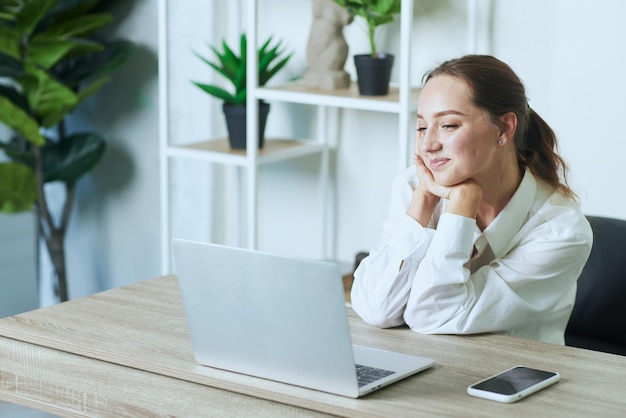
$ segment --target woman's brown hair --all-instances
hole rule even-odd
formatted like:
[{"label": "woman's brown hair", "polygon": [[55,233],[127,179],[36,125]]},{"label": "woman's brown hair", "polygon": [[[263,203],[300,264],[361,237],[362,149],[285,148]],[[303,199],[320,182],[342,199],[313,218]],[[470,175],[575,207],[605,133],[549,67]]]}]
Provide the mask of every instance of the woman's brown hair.
[{"label": "woman's brown hair", "polygon": [[566,196],[576,198],[574,193],[567,184],[566,178],[568,169],[566,163],[557,152],[558,149],[556,135],[550,127],[534,110],[529,107],[523,83],[508,65],[492,56],[486,55],[467,55],[462,57],[444,62],[426,74],[423,79],[424,84],[437,75],[448,75],[460,78],[466,82],[472,91],[474,104],[489,113],[495,122],[502,115],[512,112],[517,116],[518,124],[514,139],[518,162],[521,169],[529,168],[532,173]]}]

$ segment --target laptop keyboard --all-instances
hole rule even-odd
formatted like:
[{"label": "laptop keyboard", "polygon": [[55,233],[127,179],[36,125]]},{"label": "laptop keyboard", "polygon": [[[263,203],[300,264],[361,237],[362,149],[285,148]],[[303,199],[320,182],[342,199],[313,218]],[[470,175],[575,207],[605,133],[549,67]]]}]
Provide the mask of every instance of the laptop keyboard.
[{"label": "laptop keyboard", "polygon": [[373,367],[357,364],[356,365],[356,371],[358,382],[358,386],[361,387],[382,378],[390,375],[395,372],[391,371]]}]

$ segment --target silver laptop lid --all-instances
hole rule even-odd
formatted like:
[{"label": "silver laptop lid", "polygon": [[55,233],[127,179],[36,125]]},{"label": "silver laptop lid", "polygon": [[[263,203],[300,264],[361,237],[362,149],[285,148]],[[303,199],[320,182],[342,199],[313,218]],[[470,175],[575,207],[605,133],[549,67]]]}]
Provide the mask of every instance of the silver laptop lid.
[{"label": "silver laptop lid", "polygon": [[336,265],[328,262],[282,256],[220,245],[176,239],[173,243],[175,262],[178,274],[195,357],[200,364],[352,397],[358,394],[353,354],[349,333],[341,276]]}]

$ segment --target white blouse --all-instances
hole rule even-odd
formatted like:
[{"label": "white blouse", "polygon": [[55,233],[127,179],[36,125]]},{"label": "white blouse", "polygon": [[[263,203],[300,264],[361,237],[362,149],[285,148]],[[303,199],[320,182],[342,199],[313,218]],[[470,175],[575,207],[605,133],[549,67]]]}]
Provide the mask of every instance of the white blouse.
[{"label": "white blouse", "polygon": [[426,229],[406,213],[417,179],[414,166],[394,180],[388,214],[379,243],[361,263],[355,273],[351,295],[352,307],[366,322],[379,327],[394,327],[405,323],[416,332],[432,334],[462,334],[497,332],[564,345],[564,332],[575,301],[576,282],[592,249],[592,232],[588,222],[575,202],[554,191],[549,185],[537,180],[527,169],[517,191],[495,220],[483,232],[477,227],[475,219],[444,213],[447,201],[440,201]]}]

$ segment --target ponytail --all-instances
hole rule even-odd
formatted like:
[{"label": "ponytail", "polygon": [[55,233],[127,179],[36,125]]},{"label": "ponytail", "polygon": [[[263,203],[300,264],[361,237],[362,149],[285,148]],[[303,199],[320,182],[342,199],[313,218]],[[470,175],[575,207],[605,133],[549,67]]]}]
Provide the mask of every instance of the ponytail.
[{"label": "ponytail", "polygon": [[568,168],[562,157],[557,153],[558,149],[556,136],[553,130],[533,109],[529,107],[528,112],[526,129],[521,129],[515,140],[518,158],[518,162],[521,168],[529,168],[534,175],[544,181],[564,195],[571,198],[576,199],[576,195],[570,188],[567,183],[567,178]]}]

